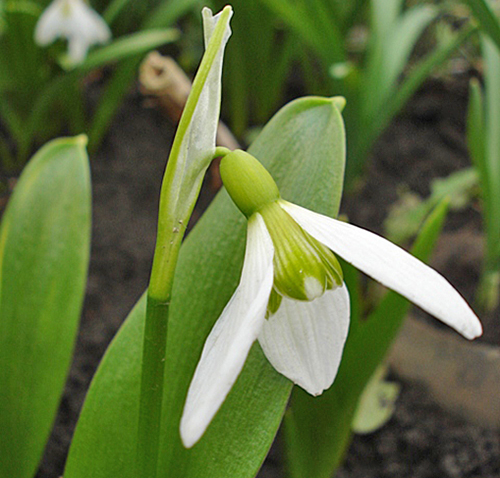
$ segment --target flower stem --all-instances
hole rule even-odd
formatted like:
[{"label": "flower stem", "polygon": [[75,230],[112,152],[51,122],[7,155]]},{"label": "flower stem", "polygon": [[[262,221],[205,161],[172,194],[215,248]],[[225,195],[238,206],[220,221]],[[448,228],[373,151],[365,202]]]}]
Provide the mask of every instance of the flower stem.
[{"label": "flower stem", "polygon": [[156,478],[160,442],[161,420],[169,309],[176,266],[183,237],[200,190],[203,176],[213,156],[214,151],[207,151],[207,157],[188,158],[185,150],[189,151],[190,141],[196,141],[189,134],[191,124],[206,81],[223,41],[224,36],[232,11],[230,7],[226,7],[222,12],[203,57],[180,121],[167,165],[161,189],[157,239],[147,297],[141,370],[141,381],[139,401],[139,418],[136,449],[136,477],[141,478]]},{"label": "flower stem", "polygon": [[146,315],[148,319],[145,324],[144,337],[144,344],[142,362],[141,391],[139,409],[139,423],[137,449],[137,469],[136,476],[143,478],[152,478],[156,477],[158,457],[160,429],[161,425],[161,403],[163,395],[163,380],[165,360],[166,340],[169,306],[169,302],[161,302],[147,294],[147,310]]}]

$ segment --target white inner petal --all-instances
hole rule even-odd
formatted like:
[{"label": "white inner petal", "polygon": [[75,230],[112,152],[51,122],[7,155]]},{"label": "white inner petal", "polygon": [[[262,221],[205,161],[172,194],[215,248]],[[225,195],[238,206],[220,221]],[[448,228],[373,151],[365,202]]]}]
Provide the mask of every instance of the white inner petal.
[{"label": "white inner petal", "polygon": [[337,373],[348,332],[350,313],[349,295],[345,284],[341,287],[327,291],[320,297],[310,302],[305,302],[284,298],[277,312],[266,320],[259,336],[259,342],[266,356],[276,370],[313,395],[318,395],[331,386]]},{"label": "white inner petal", "polygon": [[181,421],[181,437],[185,446],[189,448],[197,442],[224,401],[242,369],[250,349],[257,337],[264,321],[268,302],[273,283],[273,245],[262,218],[258,213],[249,220],[247,243],[244,264],[240,283],[234,294],[222,313],[208,337],[189,389]]},{"label": "white inner petal", "polygon": [[467,303],[446,279],[434,270],[401,248],[380,236],[358,227],[313,212],[282,200],[281,205],[309,234],[347,261],[374,279],[404,296],[469,339],[479,336],[482,332],[481,323]]}]

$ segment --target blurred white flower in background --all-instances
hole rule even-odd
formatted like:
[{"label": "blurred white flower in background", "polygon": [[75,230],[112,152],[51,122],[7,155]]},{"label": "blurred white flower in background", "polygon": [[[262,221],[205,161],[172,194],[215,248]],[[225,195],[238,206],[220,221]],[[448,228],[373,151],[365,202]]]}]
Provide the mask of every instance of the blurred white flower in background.
[{"label": "blurred white flower in background", "polygon": [[111,39],[111,31],[106,23],[99,14],[95,11],[83,0],[54,0],[41,15],[36,26],[34,37],[36,43],[40,46],[47,46],[59,38],[66,38],[68,42],[68,56],[73,64],[79,64],[86,58],[87,52],[92,45],[105,43]]}]

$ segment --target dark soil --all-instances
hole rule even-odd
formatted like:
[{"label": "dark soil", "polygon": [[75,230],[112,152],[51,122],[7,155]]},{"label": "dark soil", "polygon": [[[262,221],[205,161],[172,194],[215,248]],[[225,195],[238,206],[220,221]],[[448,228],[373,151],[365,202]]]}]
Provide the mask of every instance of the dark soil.
[{"label": "dark soil", "polygon": [[[54,429],[37,477],[54,478],[61,475],[74,427],[92,376],[107,346],[130,309],[147,286],[155,238],[158,193],[174,128],[137,94],[133,94],[121,111],[100,153],[92,158],[94,214],[92,253],[88,287],[74,361]],[[415,384],[403,383],[402,392],[394,415],[388,424],[374,434],[355,437],[345,464],[338,474],[338,478],[439,478],[500,478],[500,432],[479,428],[451,415],[434,403],[423,388]],[[368,169],[367,181],[361,185],[355,197],[344,202],[343,209],[353,223],[380,232],[388,208],[398,197],[398,185],[402,184],[423,196],[428,195],[430,178],[444,176],[469,164],[464,137],[464,117],[466,105],[466,83],[453,87],[432,81],[427,85],[397,119],[377,145]],[[467,298],[471,300],[478,275],[480,252],[474,240],[467,253],[459,255],[463,260],[441,254],[435,264]],[[480,214],[474,202],[467,210],[451,214],[445,233],[457,236],[456,230],[464,231],[480,238]],[[273,449],[260,474],[259,478],[280,478],[287,475],[280,464],[279,445]],[[206,204],[213,192],[205,188],[202,203]],[[452,248],[449,244],[450,236],[446,236],[444,252]],[[195,213],[200,215],[201,205]]]}]

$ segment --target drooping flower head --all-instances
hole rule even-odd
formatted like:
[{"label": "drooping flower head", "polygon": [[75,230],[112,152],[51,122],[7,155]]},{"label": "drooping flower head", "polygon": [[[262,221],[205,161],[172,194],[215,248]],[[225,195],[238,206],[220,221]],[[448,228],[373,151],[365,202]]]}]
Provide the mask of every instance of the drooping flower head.
[{"label": "drooping flower head", "polygon": [[275,369],[311,394],[318,395],[331,386],[337,373],[347,335],[350,315],[349,297],[335,253],[368,275],[394,290],[470,339],[477,337],[483,332],[477,317],[457,291],[438,273],[399,247],[371,232],[308,210],[283,200],[273,179],[261,164],[249,154],[238,150],[226,155],[221,162],[221,177],[230,197],[248,219],[247,242],[244,263],[239,285],[208,337],[190,386],[181,422],[181,437],[185,446],[190,448],[197,442],[222,404],[241,371],[252,344],[257,338],[266,356]]},{"label": "drooping flower head", "polygon": [[96,12],[83,0],[54,0],[41,15],[36,26],[34,37],[37,44],[41,46],[46,46],[52,43],[58,38],[66,38],[68,42],[68,55],[73,64],[79,64],[85,59],[88,50],[92,45],[106,43],[111,39],[111,32],[108,26],[101,16]]}]

